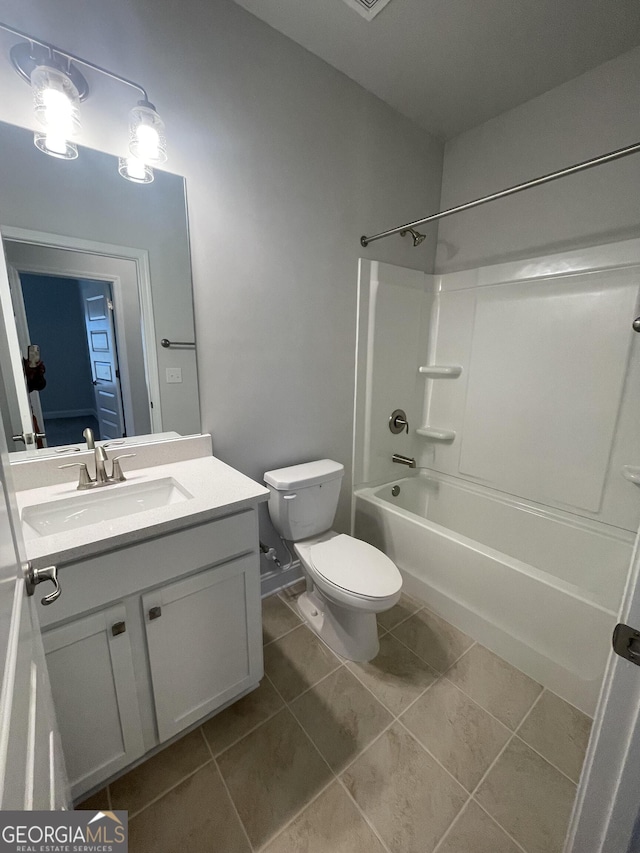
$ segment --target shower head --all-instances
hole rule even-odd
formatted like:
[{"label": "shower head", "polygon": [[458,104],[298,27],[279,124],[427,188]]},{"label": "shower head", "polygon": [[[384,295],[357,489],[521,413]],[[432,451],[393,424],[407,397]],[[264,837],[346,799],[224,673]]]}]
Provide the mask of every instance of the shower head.
[{"label": "shower head", "polygon": [[400,236],[404,237],[409,233],[413,239],[413,243],[414,247],[419,245],[426,239],[426,235],[420,233],[416,231],[412,228],[408,228],[400,232]]}]

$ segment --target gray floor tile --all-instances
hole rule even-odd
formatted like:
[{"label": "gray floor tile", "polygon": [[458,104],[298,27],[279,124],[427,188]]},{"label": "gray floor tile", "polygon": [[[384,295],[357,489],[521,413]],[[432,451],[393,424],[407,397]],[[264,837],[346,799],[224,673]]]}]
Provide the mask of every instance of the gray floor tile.
[{"label": "gray floor tile", "polygon": [[519,849],[504,832],[474,801],[470,801],[465,808],[442,844],[438,849],[438,853],[522,853]]},{"label": "gray floor tile", "polygon": [[338,782],[335,782],[310,805],[309,805],[295,821],[264,849],[264,853],[383,853],[384,849],[375,835]]},{"label": "gray floor tile", "polygon": [[423,606],[405,594],[402,594],[400,600],[394,607],[387,611],[378,614],[377,620],[379,625],[385,630],[389,630],[397,625],[404,620],[418,611]]},{"label": "gray floor tile", "polygon": [[549,691],[545,691],[519,730],[518,735],[526,742],[577,783],[579,779],[590,734],[592,721],[589,717]]},{"label": "gray floor tile", "polygon": [[460,659],[446,676],[450,679],[479,704],[511,728],[515,729],[527,713],[542,690],[542,686],[481,645],[476,645]]},{"label": "gray floor tile", "polygon": [[443,619],[427,610],[421,610],[399,625],[392,629],[392,633],[438,672],[445,672],[463,652],[473,644],[473,640],[465,634]]},{"label": "gray floor tile", "polygon": [[202,729],[214,755],[218,754],[284,706],[284,702],[265,676],[258,688],[236,702],[220,713],[203,724]]},{"label": "gray floor tile", "polygon": [[286,701],[290,701],[342,664],[339,660],[306,626],[302,626],[264,648],[264,661],[265,671],[276,688]]},{"label": "gray floor tile", "polygon": [[163,750],[111,784],[110,789],[113,810],[125,809],[133,814],[147,805],[154,799],[182,780],[187,775],[212,759],[200,730],[197,729]]},{"label": "gray floor tile", "polygon": [[476,799],[515,840],[530,853],[561,853],[576,792],[576,786],[518,738],[514,738],[489,773],[476,793]]},{"label": "gray floor tile", "polygon": [[266,644],[280,637],[302,623],[294,611],[276,594],[262,600],[263,639]]},{"label": "gray floor tile", "polygon": [[466,793],[422,748],[400,725],[396,724],[364,752],[344,773],[343,778],[351,794],[393,853],[431,853],[442,836],[466,801]]},{"label": "gray floor tile", "polygon": [[336,773],[353,759],[393,720],[392,716],[344,666],[296,699],[290,706],[291,710]]},{"label": "gray floor tile", "polygon": [[285,708],[220,755],[217,760],[220,770],[252,843],[256,847],[265,843],[288,823],[332,778],[331,772],[289,711]]},{"label": "gray floor tile", "polygon": [[393,714],[398,715],[428,687],[436,678],[435,672],[401,643],[392,634],[387,634],[380,638],[380,650],[378,655],[373,661],[366,663],[347,662],[347,666],[375,695]]},{"label": "gray floor tile", "polygon": [[491,716],[445,678],[441,678],[401,717],[402,722],[418,739],[469,792],[473,790],[495,758],[511,736],[511,731]]},{"label": "gray floor tile", "polygon": [[195,851],[203,853],[250,853],[251,849],[213,762],[182,783],[130,821],[129,826],[129,849],[134,853],[175,853],[179,851]]}]

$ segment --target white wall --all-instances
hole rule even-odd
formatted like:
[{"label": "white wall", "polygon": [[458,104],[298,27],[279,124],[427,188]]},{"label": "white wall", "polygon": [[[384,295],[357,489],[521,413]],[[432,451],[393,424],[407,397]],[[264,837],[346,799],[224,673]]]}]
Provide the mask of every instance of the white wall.
[{"label": "white wall", "polygon": [[[361,250],[358,238],[438,207],[442,145],[334,69],[233,4],[222,0],[135,0],[55,0],[5,0],[3,19],[143,82],[167,123],[171,169],[186,176],[190,220],[203,429],[213,433],[216,454],[256,479],[269,467],[330,455],[350,466],[353,405],[357,266],[359,255],[431,270],[435,233],[417,250],[398,237]],[[85,142],[116,153],[122,149],[123,129],[97,107],[119,102],[114,85],[98,80],[96,97],[85,102]],[[4,63],[0,69],[0,119],[23,125],[32,122],[28,89]],[[350,478],[345,478],[339,526],[347,527]],[[119,109],[126,112],[133,98],[120,98]]]},{"label": "white wall", "polygon": [[[441,204],[443,209],[639,141],[640,137],[640,111],[637,104],[640,87],[640,48],[635,49],[561,86],[451,140],[446,144]],[[622,160],[441,221],[436,265],[440,272],[472,268],[488,263],[527,257],[572,247],[601,244],[638,236],[640,213],[637,190],[640,185],[640,153]]]}]

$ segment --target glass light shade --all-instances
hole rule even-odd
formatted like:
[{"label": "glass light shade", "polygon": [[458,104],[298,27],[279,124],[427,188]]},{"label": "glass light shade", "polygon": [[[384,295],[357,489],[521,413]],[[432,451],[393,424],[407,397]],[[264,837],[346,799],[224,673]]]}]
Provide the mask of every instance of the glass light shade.
[{"label": "glass light shade", "polygon": [[167,159],[167,148],[164,124],[153,106],[143,101],[130,111],[129,118],[129,152],[137,159],[145,163],[154,165],[164,163]]},{"label": "glass light shade", "polygon": [[34,143],[37,148],[45,153],[58,158],[70,160],[78,158],[78,149],[76,144],[68,140],[64,137],[53,132],[40,132],[36,131],[34,134]]},{"label": "glass light shade", "polygon": [[79,95],[77,88],[68,76],[62,70],[46,65],[40,65],[35,68],[31,75],[31,81],[36,118],[49,134],[53,134],[55,137],[67,139],[78,135],[80,130]]},{"label": "glass light shade", "polygon": [[118,169],[119,174],[127,180],[136,183],[150,183],[154,181],[154,176],[152,168],[137,158],[130,156],[126,158],[120,157]]}]

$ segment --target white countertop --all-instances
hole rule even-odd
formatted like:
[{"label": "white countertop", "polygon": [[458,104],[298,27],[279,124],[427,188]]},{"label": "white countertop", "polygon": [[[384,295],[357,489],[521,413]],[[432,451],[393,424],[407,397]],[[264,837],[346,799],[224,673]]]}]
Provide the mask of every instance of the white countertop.
[{"label": "white countertop", "polygon": [[123,467],[127,479],[125,483],[106,486],[83,492],[76,489],[78,479],[69,482],[16,492],[20,515],[25,507],[50,503],[63,498],[85,496],[88,503],[94,495],[125,488],[130,484],[143,483],[164,478],[172,478],[190,494],[191,498],[165,506],[45,536],[39,535],[25,524],[23,530],[27,556],[35,568],[51,563],[61,563],[75,561],[219,517],[251,507],[268,499],[269,490],[214,457],[210,456],[128,471],[124,460]]}]

